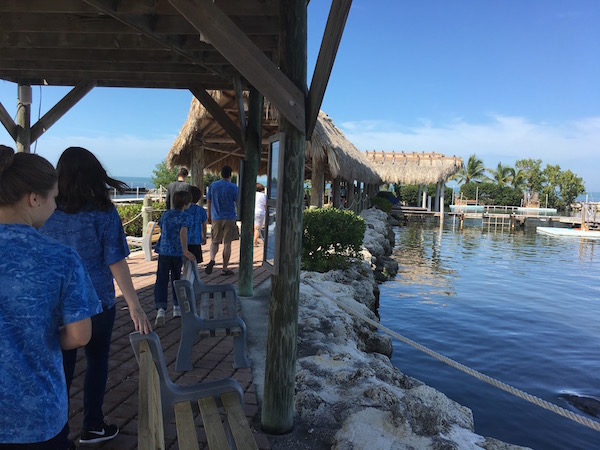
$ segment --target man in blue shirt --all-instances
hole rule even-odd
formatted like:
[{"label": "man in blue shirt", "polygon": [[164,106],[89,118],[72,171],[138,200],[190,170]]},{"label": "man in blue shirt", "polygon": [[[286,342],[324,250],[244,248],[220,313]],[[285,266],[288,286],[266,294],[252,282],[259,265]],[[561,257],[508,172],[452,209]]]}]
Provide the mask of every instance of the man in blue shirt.
[{"label": "man in blue shirt", "polygon": [[231,182],[232,172],[232,168],[226,165],[222,168],[221,173],[222,179],[214,182],[209,186],[207,197],[207,209],[208,223],[212,225],[211,232],[210,261],[204,270],[206,274],[211,274],[215,263],[215,257],[219,250],[220,243],[223,243],[223,252],[222,256],[223,262],[222,275],[232,275],[234,272],[228,269],[228,265],[231,253],[231,242],[239,239],[239,231],[236,222],[236,205],[238,193],[238,189],[236,185]]}]

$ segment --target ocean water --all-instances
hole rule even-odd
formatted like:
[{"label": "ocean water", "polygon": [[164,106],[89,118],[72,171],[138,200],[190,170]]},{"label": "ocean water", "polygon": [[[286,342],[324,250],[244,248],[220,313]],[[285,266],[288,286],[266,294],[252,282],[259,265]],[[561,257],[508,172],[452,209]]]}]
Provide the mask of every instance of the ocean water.
[{"label": "ocean water", "polygon": [[[394,257],[399,263],[399,272],[395,280],[380,285],[380,312],[382,324],[407,337],[462,364],[542,399],[592,419],[558,397],[563,392],[600,397],[600,242],[537,235],[533,226],[514,233],[482,230],[480,226],[468,226],[460,231],[449,218],[442,230],[438,224],[416,224],[397,228]],[[403,343],[394,340],[393,364],[403,372],[427,383],[473,411],[476,433],[537,449],[600,449],[600,433],[505,392],[443,363]]]}]

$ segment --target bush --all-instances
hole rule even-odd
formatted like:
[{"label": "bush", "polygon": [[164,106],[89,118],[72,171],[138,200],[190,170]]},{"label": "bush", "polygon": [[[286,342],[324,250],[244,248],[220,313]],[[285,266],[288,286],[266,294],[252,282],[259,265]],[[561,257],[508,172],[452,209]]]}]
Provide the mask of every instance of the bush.
[{"label": "bush", "polygon": [[335,208],[306,209],[303,218],[302,255],[301,265],[303,270],[322,272],[337,269],[348,268],[353,260],[358,257],[362,247],[366,225],[361,217],[348,210],[339,210]]},{"label": "bush", "polygon": [[[142,236],[143,221],[142,217],[137,217],[134,221],[134,218],[140,214],[142,209],[142,203],[136,203],[134,204],[128,204],[116,205],[117,212],[118,212],[122,222],[123,222],[126,235],[131,236]],[[153,202],[152,206],[153,210],[151,219],[157,223],[166,207],[165,201]]]},{"label": "bush", "polygon": [[400,202],[399,198],[395,196],[393,192],[389,191],[380,191],[376,194],[378,198],[379,197],[386,199],[392,203],[393,204],[397,204]]},{"label": "bush", "polygon": [[380,209],[388,214],[391,210],[393,205],[392,204],[387,198],[384,198],[379,196],[375,196],[370,198],[370,202],[371,206]]}]

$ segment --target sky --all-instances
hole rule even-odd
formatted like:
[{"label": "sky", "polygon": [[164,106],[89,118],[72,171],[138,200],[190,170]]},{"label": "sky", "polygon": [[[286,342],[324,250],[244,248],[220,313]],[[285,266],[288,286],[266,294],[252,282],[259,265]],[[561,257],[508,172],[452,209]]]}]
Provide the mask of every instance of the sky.
[{"label": "sky", "polygon": [[[437,152],[466,159],[474,153],[488,168],[495,168],[499,162],[513,166],[517,160],[531,158],[571,171],[582,178],[589,192],[600,192],[600,29],[600,8],[596,0],[508,0],[501,2],[473,0],[353,0],[351,8],[321,109],[329,115],[335,124],[359,150]],[[140,89],[95,88],[54,125],[32,146],[32,150],[56,163],[61,152],[68,146],[83,146],[94,152],[113,176],[150,177],[157,163],[165,158],[187,116],[192,97],[188,91]],[[311,0],[308,9],[308,84],[311,80],[331,0]],[[32,124],[68,92],[70,88],[33,86]],[[12,117],[16,116],[17,85],[0,80],[0,101]],[[0,125],[0,143],[15,146],[9,135]]]}]

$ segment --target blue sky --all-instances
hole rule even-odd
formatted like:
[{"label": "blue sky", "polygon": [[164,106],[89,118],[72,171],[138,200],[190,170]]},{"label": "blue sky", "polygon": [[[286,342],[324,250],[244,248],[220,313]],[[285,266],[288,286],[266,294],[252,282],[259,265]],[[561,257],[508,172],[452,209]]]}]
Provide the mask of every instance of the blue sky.
[{"label": "blue sky", "polygon": [[[600,192],[600,85],[600,8],[596,0],[508,0],[501,2],[470,0],[445,1],[354,0],[322,107],[359,150],[434,151],[467,159],[474,152],[489,168],[501,163],[512,165],[519,159],[532,158],[572,171],[584,179],[588,191]],[[186,117],[192,97],[188,91],[167,91],[96,88],[41,137],[35,150],[55,163],[63,149],[71,145],[83,146],[96,153],[113,176],[150,176],[155,165],[165,157]],[[311,0],[309,5],[308,78],[310,82],[331,0]],[[33,87],[32,123],[49,109],[67,92],[68,88]],[[0,81],[0,101],[14,118],[16,109],[16,85]],[[0,142],[12,144],[9,135],[0,126]]]}]

